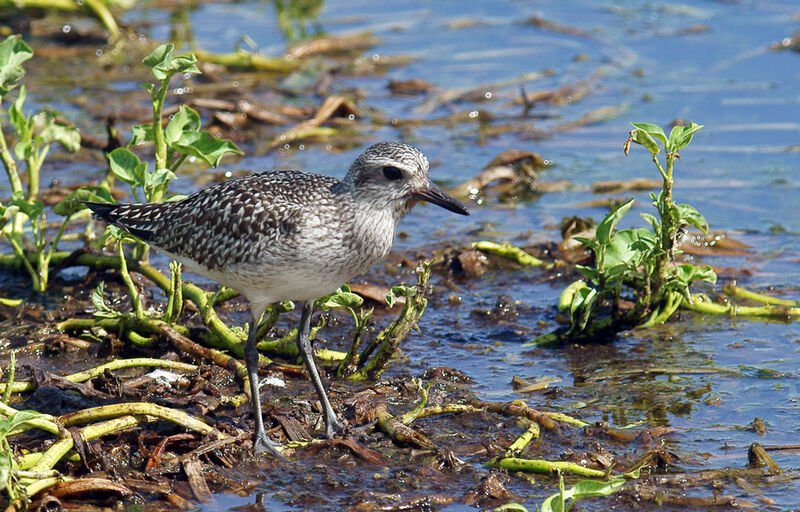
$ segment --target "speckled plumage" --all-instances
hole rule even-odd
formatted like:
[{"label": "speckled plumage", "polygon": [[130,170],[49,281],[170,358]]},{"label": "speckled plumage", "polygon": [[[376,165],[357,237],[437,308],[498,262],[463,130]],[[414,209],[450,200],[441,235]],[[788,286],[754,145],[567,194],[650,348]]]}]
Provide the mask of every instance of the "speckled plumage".
[{"label": "speckled plumage", "polygon": [[[252,382],[256,383],[255,368],[257,361],[254,336],[257,323],[267,306],[281,300],[305,301],[298,337],[298,344],[325,409],[327,435],[339,426],[316,371],[307,337],[308,325],[314,299],[332,292],[345,281],[364,272],[386,257],[391,248],[397,224],[417,200],[426,200],[460,214],[468,214],[466,208],[443,192],[428,179],[428,159],[414,147],[386,141],[369,147],[355,160],[344,179],[293,170],[275,170],[233,179],[200,191],[181,201],[145,204],[87,204],[97,216],[140,238],[152,246],[184,264],[188,269],[239,291],[250,300],[252,317],[250,333],[246,346],[246,359]],[[260,416],[260,405],[254,400],[259,443],[268,450],[273,448],[265,436]]]}]

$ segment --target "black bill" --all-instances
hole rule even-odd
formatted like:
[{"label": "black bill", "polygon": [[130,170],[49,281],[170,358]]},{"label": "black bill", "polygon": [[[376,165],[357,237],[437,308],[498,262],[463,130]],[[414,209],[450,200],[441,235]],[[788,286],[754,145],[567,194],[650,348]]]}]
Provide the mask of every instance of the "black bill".
[{"label": "black bill", "polygon": [[429,179],[426,188],[414,192],[413,195],[418,198],[436,205],[458,214],[463,215],[469,215],[468,209],[459,201],[449,195]]}]

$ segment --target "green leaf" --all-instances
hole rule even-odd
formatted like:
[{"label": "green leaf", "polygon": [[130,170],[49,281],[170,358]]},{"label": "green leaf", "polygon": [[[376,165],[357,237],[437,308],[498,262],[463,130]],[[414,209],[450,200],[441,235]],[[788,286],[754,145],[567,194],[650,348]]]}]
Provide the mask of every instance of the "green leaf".
[{"label": "green leaf", "polygon": [[13,219],[20,210],[18,206],[14,206],[12,205],[6,206],[0,203],[0,217],[4,224]]},{"label": "green leaf", "polygon": [[655,233],[659,232],[660,228],[660,221],[654,216],[650,214],[646,213],[640,213],[641,217],[650,225],[653,232]]},{"label": "green leaf", "polygon": [[681,264],[674,268],[673,273],[674,277],[683,285],[687,287],[694,281],[700,280],[715,284],[717,280],[717,276],[713,269],[709,266],[702,267],[691,264]]},{"label": "green leaf", "polygon": [[[578,500],[593,497],[607,496],[621,490],[625,483],[625,480],[619,478],[606,482],[591,480],[581,480],[569,489],[563,490],[549,497],[542,503],[541,512],[563,512],[570,509]],[[568,508],[565,502],[568,500],[572,500]]]},{"label": "green leaf", "polygon": [[653,156],[657,155],[660,151],[660,148],[653,137],[645,131],[637,128],[630,132],[630,140],[645,147]]},{"label": "green leaf", "polygon": [[399,296],[409,297],[416,293],[416,286],[397,285],[392,287],[386,295],[385,299],[389,308],[392,308],[396,303]]},{"label": "green leaf", "polygon": [[563,493],[559,492],[554,494],[550,496],[542,503],[540,511],[543,512],[565,512],[565,498]]},{"label": "green leaf", "polygon": [[45,415],[36,411],[28,410],[22,410],[13,414],[8,420],[7,430],[4,433],[12,432],[30,423],[32,421],[44,417]]},{"label": "green leaf", "polygon": [[363,298],[356,294],[350,291],[349,286],[343,285],[330,295],[321,304],[322,309],[327,309],[339,307],[352,308],[350,309],[363,305]]},{"label": "green leaf", "polygon": [[39,218],[42,214],[44,209],[44,205],[40,200],[35,200],[32,202],[28,202],[23,196],[22,192],[15,192],[10,199],[11,204],[18,207],[21,212],[25,214],[31,219]]},{"label": "green leaf", "polygon": [[66,125],[62,124],[57,121],[57,113],[50,110],[48,110],[37,113],[33,118],[34,126],[43,126],[36,139],[43,145],[58,141],[66,151],[76,153],[80,148],[80,133],[74,125]]},{"label": "green leaf", "polygon": [[583,237],[574,237],[572,238],[585,246],[589,248],[594,252],[597,253],[599,246],[595,240]]},{"label": "green leaf", "polygon": [[394,292],[393,289],[390,289],[385,298],[387,304],[390,309],[393,308],[396,303],[397,299],[397,297]]},{"label": "green leaf", "polygon": [[10,35],[0,45],[0,96],[4,96],[15,87],[25,74],[22,64],[33,56],[33,50],[23,41],[19,35]]},{"label": "green leaf", "polygon": [[164,197],[162,201],[166,202],[173,201],[179,201],[187,198],[188,196],[185,194],[177,193],[173,193]]},{"label": "green leaf", "polygon": [[10,119],[19,137],[29,138],[30,134],[32,131],[32,122],[26,118],[23,112],[23,107],[27,97],[27,93],[26,86],[21,85],[16,99],[9,110]]},{"label": "green leaf", "polygon": [[147,173],[145,179],[145,186],[150,189],[157,187],[166,183],[174,179],[177,177],[174,172],[169,169],[163,168],[155,170],[151,173]]},{"label": "green leaf", "polygon": [[91,301],[95,309],[94,316],[108,318],[118,317],[120,314],[109,307],[104,301],[104,283],[102,280],[92,292],[91,297]]},{"label": "green leaf", "polygon": [[634,269],[640,265],[650,250],[654,247],[656,242],[655,235],[649,229],[643,228],[637,228],[633,229],[628,229],[617,232],[605,249],[603,264],[603,268],[599,269],[607,279],[613,280],[609,274],[612,268],[616,267],[620,264],[627,268]]},{"label": "green leaf", "polygon": [[701,215],[693,206],[686,204],[677,204],[677,210],[680,217],[679,222],[682,224],[686,224],[691,225],[699,229],[702,233],[707,234],[709,227],[707,222],[703,215]]},{"label": "green leaf", "polygon": [[197,111],[186,105],[182,105],[177,113],[175,113],[165,128],[165,141],[170,146],[179,141],[186,132],[198,132],[201,124],[200,117]]},{"label": "green leaf", "polygon": [[14,147],[14,154],[16,158],[20,160],[24,160],[28,158],[32,152],[33,148],[30,138],[20,138]]},{"label": "green leaf", "polygon": [[614,493],[620,490],[625,483],[625,479],[616,479],[606,482],[591,480],[581,480],[564,493],[576,501],[583,498],[606,496]]},{"label": "green leaf", "polygon": [[598,244],[603,245],[608,244],[611,238],[611,233],[621,219],[632,206],[634,202],[633,198],[617,208],[606,216],[596,229],[596,237]]},{"label": "green leaf", "polygon": [[223,156],[228,153],[232,153],[241,155],[245,154],[234,144],[228,140],[215,138],[207,132],[184,132],[180,140],[173,144],[173,148],[181,152],[201,159],[211,166],[216,167]]},{"label": "green leaf", "polygon": [[529,512],[527,508],[522,505],[518,503],[508,503],[499,506],[493,509],[493,512]]},{"label": "green leaf", "polygon": [[153,127],[150,123],[146,125],[136,125],[131,128],[132,133],[132,137],[128,147],[133,146],[145,143],[154,141]]},{"label": "green leaf", "polygon": [[643,131],[652,137],[659,139],[664,145],[666,148],[667,142],[667,138],[663,130],[660,126],[654,124],[646,123],[631,123],[634,127]]},{"label": "green leaf", "polygon": [[196,64],[197,60],[195,56],[185,57],[175,57],[173,53],[174,51],[174,45],[170,43],[159,46],[144,59],[142,63],[151,68],[154,75],[159,81],[167,80],[173,75],[177,73],[185,73],[200,74],[201,72]]},{"label": "green leaf", "polygon": [[593,306],[598,296],[596,288],[587,287],[578,289],[575,294],[570,308],[571,326],[569,332],[571,334],[576,334],[583,331],[591,318],[593,311]]},{"label": "green leaf", "polygon": [[691,122],[689,126],[674,126],[671,130],[667,147],[669,152],[675,152],[680,150],[691,142],[694,133],[704,126]]},{"label": "green leaf", "polygon": [[151,96],[151,97],[155,97],[156,87],[156,85],[148,82],[144,82],[146,83],[141,83],[140,86],[148,92]]},{"label": "green leaf", "polygon": [[74,190],[65,198],[54,207],[54,212],[59,215],[67,217],[85,208],[85,202],[106,202],[110,203],[115,202],[109,191],[105,188],[96,186],[84,186]]},{"label": "green leaf", "polygon": [[133,186],[143,186],[145,182],[145,176],[147,168],[147,162],[141,162],[139,158],[132,152],[125,148],[117,148],[107,155],[112,173],[123,181]]},{"label": "green leaf", "polygon": [[589,281],[596,286],[599,284],[598,279],[598,274],[597,270],[592,267],[581,265],[576,265],[576,267],[586,278]]}]

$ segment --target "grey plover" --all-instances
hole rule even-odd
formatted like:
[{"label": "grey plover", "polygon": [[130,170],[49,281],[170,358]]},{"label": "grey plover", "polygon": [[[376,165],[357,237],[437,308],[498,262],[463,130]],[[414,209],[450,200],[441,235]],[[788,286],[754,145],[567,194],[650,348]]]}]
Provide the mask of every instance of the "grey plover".
[{"label": "grey plover", "polygon": [[428,178],[429,162],[417,148],[402,143],[382,142],[371,146],[358,156],[343,179],[295,170],[274,170],[232,179],[200,191],[180,201],[143,204],[116,204],[86,203],[96,217],[115,225],[183,264],[187,269],[238,291],[250,301],[251,318],[244,353],[248,372],[256,430],[255,451],[280,453],[264,432],[257,373],[258,354],[255,340],[258,324],[267,306],[283,300],[301,301],[303,305],[296,343],[322,405],[327,438],[343,427],[329,401],[315,364],[308,335],[315,299],[333,292],[339,286],[384,259],[391,249],[398,221],[421,199],[462,215],[470,214],[465,206],[439,188]]}]

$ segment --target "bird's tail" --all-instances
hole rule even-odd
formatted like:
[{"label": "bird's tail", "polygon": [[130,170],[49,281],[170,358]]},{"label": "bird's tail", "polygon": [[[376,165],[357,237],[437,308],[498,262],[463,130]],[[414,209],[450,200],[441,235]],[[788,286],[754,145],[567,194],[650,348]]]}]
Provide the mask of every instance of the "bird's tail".
[{"label": "bird's tail", "polygon": [[103,220],[118,227],[124,231],[137,237],[146,242],[152,241],[156,236],[162,214],[163,207],[162,203],[147,203],[143,204],[123,203],[119,204],[113,203],[105,203],[85,202],[86,206],[92,211],[95,218]]}]

